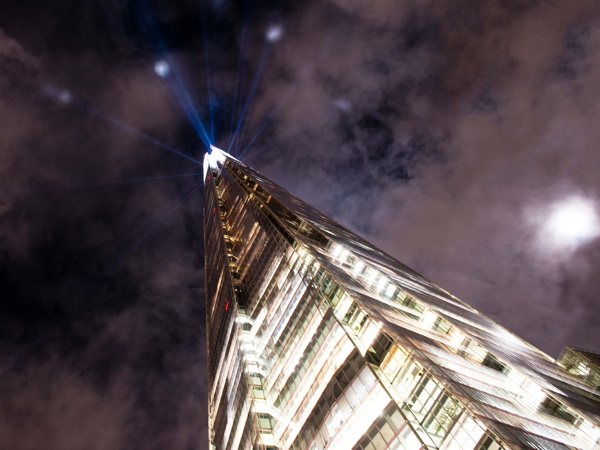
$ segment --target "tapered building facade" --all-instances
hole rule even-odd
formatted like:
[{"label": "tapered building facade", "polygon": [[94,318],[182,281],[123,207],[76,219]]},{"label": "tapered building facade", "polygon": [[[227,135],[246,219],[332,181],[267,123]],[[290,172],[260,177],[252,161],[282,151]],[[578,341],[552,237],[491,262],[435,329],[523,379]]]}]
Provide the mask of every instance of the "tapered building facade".
[{"label": "tapered building facade", "polygon": [[593,351],[570,347],[565,347],[558,359],[559,363],[572,374],[576,376],[593,389],[600,395],[600,353]]},{"label": "tapered building facade", "polygon": [[209,432],[211,449],[464,449],[489,450],[530,448],[547,450],[600,448],[600,404],[597,390],[537,349],[226,153],[214,148],[205,158],[205,243],[209,389]]}]

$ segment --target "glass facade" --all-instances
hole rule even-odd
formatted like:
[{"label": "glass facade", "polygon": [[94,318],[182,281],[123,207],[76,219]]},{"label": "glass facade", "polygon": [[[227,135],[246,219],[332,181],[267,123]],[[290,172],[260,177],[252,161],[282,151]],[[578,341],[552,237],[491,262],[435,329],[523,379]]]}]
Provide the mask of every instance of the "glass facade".
[{"label": "glass facade", "polygon": [[600,449],[600,392],[578,373],[541,352],[434,284],[224,152],[215,149],[205,157],[205,231],[210,449],[409,449],[486,450],[513,449]]},{"label": "glass facade", "polygon": [[591,387],[595,389],[600,396],[600,353],[572,347],[565,347],[558,359],[558,362],[570,372],[575,375]]}]

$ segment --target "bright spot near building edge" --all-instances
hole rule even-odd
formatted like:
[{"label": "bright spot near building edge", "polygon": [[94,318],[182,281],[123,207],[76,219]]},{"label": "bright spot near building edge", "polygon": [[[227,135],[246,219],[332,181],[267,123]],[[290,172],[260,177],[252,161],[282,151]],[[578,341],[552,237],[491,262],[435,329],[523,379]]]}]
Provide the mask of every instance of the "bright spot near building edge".
[{"label": "bright spot near building edge", "polygon": [[573,249],[578,246],[586,243],[600,235],[600,220],[596,206],[593,200],[578,196],[572,196],[558,202],[550,207],[542,227],[542,238],[544,243],[551,244],[556,249]]},{"label": "bright spot near building edge", "polygon": [[271,42],[275,42],[280,40],[283,34],[283,29],[281,25],[277,24],[273,24],[267,29],[266,36],[267,41]]},{"label": "bright spot near building edge", "polygon": [[166,77],[170,72],[170,68],[169,64],[165,61],[163,60],[159,60],[161,61],[157,61],[154,65],[154,70],[156,74],[162,78]]}]

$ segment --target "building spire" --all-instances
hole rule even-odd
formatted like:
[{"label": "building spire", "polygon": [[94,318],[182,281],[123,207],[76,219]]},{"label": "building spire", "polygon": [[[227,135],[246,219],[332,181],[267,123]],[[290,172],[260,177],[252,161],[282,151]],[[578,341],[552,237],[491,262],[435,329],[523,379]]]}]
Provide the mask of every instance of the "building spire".
[{"label": "building spire", "polygon": [[208,172],[208,168],[216,170],[220,170],[219,165],[223,165],[227,158],[236,159],[226,152],[211,144],[209,150],[205,154],[203,168],[204,166],[204,181],[206,181],[206,177]]}]

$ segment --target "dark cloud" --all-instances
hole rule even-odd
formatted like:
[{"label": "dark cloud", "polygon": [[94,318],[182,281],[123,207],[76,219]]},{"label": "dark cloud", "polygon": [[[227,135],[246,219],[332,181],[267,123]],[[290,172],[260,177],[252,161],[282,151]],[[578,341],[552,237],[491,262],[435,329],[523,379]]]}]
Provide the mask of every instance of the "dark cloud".
[{"label": "dark cloud", "polygon": [[[596,307],[571,293],[570,303],[579,305],[569,313],[561,286],[574,275],[561,270],[574,260],[571,252],[551,254],[540,248],[539,227],[531,226],[531,218],[541,207],[576,192],[597,200],[594,118],[598,82],[593,78],[598,68],[598,7],[590,1],[578,4],[535,2],[475,2],[415,3],[379,2],[372,11],[363,10],[358,2],[334,1],[349,16],[344,42],[332,42],[325,64],[318,64],[314,76],[304,77],[299,103],[289,101],[280,117],[294,119],[277,123],[284,129],[292,128],[299,115],[323,119],[306,125],[290,139],[281,138],[282,151],[269,151],[248,158],[250,162],[288,184],[289,188],[350,227],[365,232],[371,240],[554,356],[567,344],[594,347],[600,332],[590,322],[585,332],[573,331],[580,328],[581,311],[586,310],[592,318]],[[293,178],[297,150],[316,163],[309,179]],[[293,41],[300,51],[324,41],[331,27],[314,27],[308,43],[300,38]],[[293,56],[277,55],[274,64],[294,66]],[[307,10],[305,17],[320,17],[322,7]],[[330,101],[345,98],[343,112]]]},{"label": "dark cloud", "polygon": [[136,44],[116,30],[98,5],[66,2],[24,13],[25,6],[3,5],[12,15],[1,14],[0,57],[4,68],[0,77],[0,109],[3,113],[0,170],[2,195],[0,241],[2,299],[0,303],[0,353],[2,357],[2,387],[0,447],[18,449],[202,448],[206,439],[206,394],[204,360],[201,218],[201,188],[180,203],[180,199],[202,180],[199,176],[103,186],[102,181],[199,172],[199,167],[126,130],[135,129],[197,157],[200,151],[197,137],[190,134],[185,120],[146,64],[153,60],[136,49]]},{"label": "dark cloud", "polygon": [[[242,159],[553,356],[566,344],[595,348],[598,341],[598,240],[575,249],[551,250],[539,235],[547,205],[572,194],[598,200],[598,112],[600,57],[600,11],[595,1],[410,1],[379,0],[368,3],[351,0],[297,2],[192,2],[129,1],[65,2],[4,2],[0,8],[0,278],[0,349],[1,361],[0,442],[1,448],[205,448],[207,430],[201,221],[202,193],[199,176],[102,185],[103,181],[194,173],[200,167],[149,140],[149,136],[191,157],[202,158],[203,143],[178,103],[185,99],[167,84],[179,80],[206,125],[212,112],[217,144],[227,149],[239,111],[247,112],[232,152],[248,151]],[[162,80],[152,71],[158,57],[168,60],[178,78]],[[265,33],[274,22],[284,31],[280,40],[266,44]]]}]

